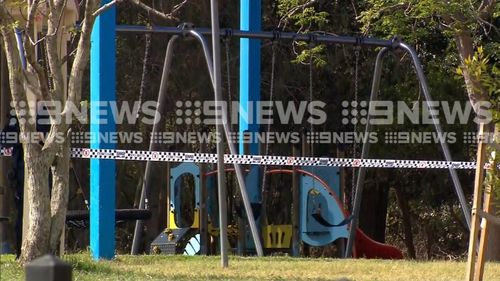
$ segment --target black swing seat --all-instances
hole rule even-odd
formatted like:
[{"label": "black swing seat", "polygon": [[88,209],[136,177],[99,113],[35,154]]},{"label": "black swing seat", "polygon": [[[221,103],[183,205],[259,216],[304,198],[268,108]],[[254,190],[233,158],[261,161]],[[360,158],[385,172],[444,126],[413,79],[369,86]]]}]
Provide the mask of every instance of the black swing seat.
[{"label": "black swing seat", "polygon": [[320,213],[313,213],[312,216],[317,222],[326,227],[338,227],[343,226],[349,224],[352,219],[353,219],[353,215],[350,216],[341,221],[340,223],[336,224],[332,224],[327,221]]},{"label": "black swing seat", "polygon": [[[151,210],[143,209],[115,209],[115,217],[116,223],[127,221],[142,220],[147,220],[151,218],[152,214]],[[66,224],[71,227],[80,228],[84,228],[88,227],[88,223],[90,214],[88,210],[68,210],[66,216]]]}]

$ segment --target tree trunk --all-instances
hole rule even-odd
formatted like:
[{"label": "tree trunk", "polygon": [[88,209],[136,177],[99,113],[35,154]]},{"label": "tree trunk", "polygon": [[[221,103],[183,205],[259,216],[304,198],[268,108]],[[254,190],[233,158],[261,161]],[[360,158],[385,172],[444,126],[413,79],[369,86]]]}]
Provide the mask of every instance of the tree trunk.
[{"label": "tree trunk", "polygon": [[[8,81],[8,76],[5,58],[3,52],[0,47],[0,131],[4,128],[8,121],[9,106],[10,102],[10,97]],[[11,183],[8,178],[8,173],[11,169],[10,160],[6,157],[0,157],[0,216],[6,217],[10,216],[9,212],[10,202],[12,202],[11,189],[10,187]],[[0,222],[0,254],[5,253],[4,250],[9,251],[9,237],[8,233],[11,228],[8,221]]]},{"label": "tree trunk", "polygon": [[60,153],[56,159],[52,170],[53,182],[51,202],[51,220],[50,243],[50,249],[51,253],[57,254],[59,253],[60,239],[62,233],[65,226],[65,221],[67,208],[69,197],[69,181],[70,151],[70,143],[67,139],[61,146],[61,150]]},{"label": "tree trunk", "polygon": [[24,145],[25,173],[27,186],[24,188],[27,194],[29,209],[29,217],[26,235],[22,244],[22,251],[20,259],[20,263],[26,263],[42,255],[49,253],[49,243],[51,223],[50,216],[49,180],[49,166],[44,158],[39,144],[28,141]]},{"label": "tree trunk", "polygon": [[416,253],[413,241],[413,236],[411,220],[411,216],[407,199],[406,194],[402,188],[403,187],[396,187],[395,189],[397,200],[402,216],[403,222],[404,242],[407,248],[408,256],[412,259],[416,259]]},{"label": "tree trunk", "polygon": [[158,162],[154,164],[152,168],[154,172],[152,173],[151,182],[156,184],[151,184],[150,186],[148,202],[152,215],[151,219],[150,219],[145,222],[146,229],[143,239],[145,247],[144,248],[144,253],[149,253],[150,244],[156,237],[166,226],[166,220],[162,220],[160,217],[160,209],[165,208],[166,205],[162,204],[160,198],[161,190],[163,190],[166,185],[166,180],[170,180],[164,176],[166,167],[165,163]]},{"label": "tree trunk", "polygon": [[370,180],[365,183],[364,193],[359,221],[360,228],[368,235],[375,240],[382,243],[385,243],[385,236],[388,200],[388,180],[386,171],[376,170],[373,176],[370,177]]},{"label": "tree trunk", "polygon": [[[482,85],[480,81],[476,80],[469,72],[465,66],[462,71],[464,79],[469,100],[474,109],[476,113],[478,112],[477,103],[480,102],[489,101],[489,97],[487,93]],[[473,40],[469,31],[460,31],[455,38],[456,43],[462,63],[463,64],[466,59],[471,58],[474,54],[474,49]]]},{"label": "tree trunk", "polygon": [[[474,108],[475,112],[477,110],[476,106],[477,102],[484,101],[489,101],[489,96],[482,85],[480,81],[476,80],[469,72],[465,66],[463,69],[463,75],[469,99]],[[455,39],[462,63],[468,58],[472,57],[474,53],[473,39],[468,31],[460,31],[455,38]],[[490,229],[488,245],[489,245],[486,256],[487,260],[500,260],[500,226],[492,224]],[[493,127],[490,127],[490,132],[492,132]]]}]

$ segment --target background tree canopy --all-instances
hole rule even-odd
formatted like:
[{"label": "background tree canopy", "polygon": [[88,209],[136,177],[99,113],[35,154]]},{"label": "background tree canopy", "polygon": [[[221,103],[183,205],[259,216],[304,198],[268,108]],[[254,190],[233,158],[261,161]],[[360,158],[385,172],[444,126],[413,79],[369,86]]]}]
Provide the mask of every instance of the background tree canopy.
[{"label": "background tree canopy", "polygon": [[[495,1],[369,0],[354,1],[306,0],[263,1],[263,29],[305,32],[319,32],[336,35],[354,35],[387,38],[398,36],[415,47],[424,66],[434,100],[465,103],[469,101],[474,105],[479,101],[489,100],[493,103],[494,121],[498,127],[500,94],[498,61],[500,57],[499,29],[500,4]],[[377,240],[398,245],[412,258],[462,258],[467,254],[468,230],[450,180],[447,170],[414,170],[372,169],[367,172],[366,192],[359,224],[362,229]],[[269,97],[271,81],[271,61],[274,46],[276,59],[274,89],[274,100],[308,100],[311,86],[313,97],[327,103],[328,120],[315,131],[362,131],[364,126],[342,125],[341,102],[345,100],[368,100],[377,49],[358,49],[348,46],[262,41],[262,100]],[[117,95],[120,101],[156,100],[168,36],[162,35],[120,34],[117,40]],[[213,96],[201,49],[185,39],[176,50],[170,78],[168,108],[169,116],[164,129],[168,131],[198,131],[204,129],[198,125],[175,125],[175,100],[212,100]],[[159,25],[175,26],[182,22],[191,22],[200,27],[210,26],[209,1],[177,1],[149,0],[144,2],[163,13],[149,12],[138,7],[136,1],[125,1],[119,5],[118,24]],[[407,55],[397,51],[388,58],[383,70],[380,96],[382,100],[403,101],[410,103],[424,101],[413,68]],[[117,208],[137,207],[140,195],[138,187],[145,167],[144,162],[118,162]],[[443,160],[438,144],[412,144],[390,145],[380,143],[372,146],[371,158]],[[223,47],[223,65],[229,64],[228,72],[223,73],[224,93],[227,100],[237,100],[239,41],[232,38]],[[145,240],[150,242],[165,226],[165,180],[159,172],[150,205],[155,217],[148,222]],[[444,131],[456,133],[458,140],[450,146],[455,161],[475,161],[476,146],[462,142],[464,132],[475,132],[477,128],[472,116],[467,124],[444,124]],[[88,194],[88,162],[79,160],[74,162],[82,187],[78,188],[73,178],[69,209],[84,209],[81,193]],[[239,28],[239,1],[220,1],[221,27]],[[334,144],[330,145],[318,145],[315,149],[315,156],[359,156],[360,146]],[[78,251],[87,245],[88,231],[70,230],[67,240],[68,247]],[[399,131],[423,132],[434,130],[430,125],[394,125],[376,127],[378,132]],[[118,229],[119,238],[117,245],[120,252],[129,252],[133,225],[128,223]],[[471,200],[474,176],[473,171],[458,171],[467,199]],[[136,125],[119,125],[117,130],[151,132],[150,126],[140,123]],[[175,144],[163,148],[169,151],[196,151],[200,146]],[[290,155],[290,145],[271,145],[269,154]],[[346,201],[351,202],[351,170],[346,168]],[[149,140],[145,139],[142,144],[122,144],[118,149],[147,149]],[[498,170],[488,174],[488,185],[499,187]],[[274,181],[273,187],[278,198],[288,186],[280,186],[280,181]],[[89,77],[84,78],[84,102],[89,99]],[[275,200],[276,217],[282,217],[279,204],[287,204],[286,200]],[[299,130],[281,125],[273,125],[271,129],[279,131]],[[74,127],[74,131],[89,130],[84,127]],[[355,64],[357,53],[360,61]],[[236,189],[228,193],[236,194]]]},{"label": "background tree canopy", "polygon": [[[498,71],[495,65],[498,60],[498,24],[499,6],[493,1],[404,1],[379,0],[358,1],[281,0],[277,1],[263,1],[263,29],[308,32],[321,32],[340,35],[360,35],[387,38],[398,36],[416,47],[422,61],[434,100],[464,102],[481,98],[484,89],[480,89],[475,98],[465,85],[463,72],[456,69],[468,71],[471,65],[482,70],[480,76],[471,80],[480,80],[490,95],[490,100],[498,105]],[[412,257],[424,258],[449,257],[463,257],[466,252],[468,231],[449,177],[446,171],[432,170],[369,170],[366,200],[364,200],[361,227],[378,240],[398,244]],[[338,131],[362,130],[341,124],[340,105],[341,100],[353,100],[355,93],[355,48],[343,46],[329,46],[279,42],[276,49],[275,100],[308,99],[309,85],[309,63],[312,55],[313,96],[326,102],[329,114],[327,124],[315,130]],[[192,65],[203,65],[203,59],[198,48],[187,42],[175,55],[183,58],[175,62],[172,89],[172,106],[178,98],[211,99],[208,76],[202,67],[193,69]],[[405,55],[396,52],[385,66],[380,94],[383,100],[423,101],[412,66]],[[141,83],[141,66],[146,38],[140,34],[119,37],[120,46],[119,63],[123,72],[119,83],[120,97],[124,100],[136,99]],[[373,147],[372,157],[406,159],[442,159],[439,146],[413,144],[390,146],[380,144]],[[167,39],[153,35],[147,70],[147,86],[143,99],[155,99]],[[359,72],[359,100],[368,100],[376,50],[362,49],[360,53]],[[463,132],[476,132],[476,125],[471,121],[466,125],[445,125],[445,131],[455,132],[460,140],[450,146],[455,160],[475,160],[475,147],[461,142]],[[176,17],[184,21],[193,22],[197,26],[207,26],[209,22],[208,2],[188,1]],[[129,180],[121,182],[123,202],[133,202],[137,180],[142,170],[142,164],[133,164],[136,169],[130,169],[131,163],[123,163],[120,170]],[[120,8],[120,22],[132,24],[175,24],[137,11],[133,6]],[[230,40],[230,78],[225,74],[225,90],[231,82],[233,92],[224,94],[233,100],[237,99],[238,71],[238,40]],[[264,41],[262,45],[262,95],[265,100],[269,94],[271,70],[272,43]],[[233,1],[222,1],[221,26],[238,28],[238,4]],[[315,150],[317,155],[336,155],[339,150],[347,156],[353,156],[353,146],[319,145]],[[433,131],[432,126],[412,125],[383,126],[379,131]],[[471,171],[461,171],[460,176],[467,198],[471,199],[473,175]],[[289,152],[289,146],[275,145],[270,147],[270,153],[279,155]],[[177,130],[199,130],[195,125],[184,127],[174,126],[173,112],[169,128]],[[475,63],[465,63],[468,54],[472,58],[481,45],[483,52]],[[180,152],[198,148],[175,146]],[[274,125],[273,130],[290,130]],[[152,1],[157,9],[162,1]],[[166,12],[172,5],[163,4]],[[350,187],[346,195],[350,199]],[[351,171],[346,170],[349,180]]]}]

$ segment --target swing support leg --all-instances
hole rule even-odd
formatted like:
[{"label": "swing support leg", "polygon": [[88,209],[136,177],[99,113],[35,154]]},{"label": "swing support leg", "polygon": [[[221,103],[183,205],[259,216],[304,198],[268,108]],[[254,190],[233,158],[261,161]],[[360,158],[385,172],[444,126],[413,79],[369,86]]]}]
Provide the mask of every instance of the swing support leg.
[{"label": "swing support leg", "polygon": [[[364,180],[366,171],[366,167],[360,167],[359,170],[357,180],[355,197],[353,205],[353,209],[352,213],[353,217],[351,222],[348,240],[345,252],[345,257],[348,258],[352,256],[356,232],[358,225],[360,209],[361,207],[362,195],[364,184]],[[382,70],[383,60],[384,55],[388,52],[389,48],[385,47],[378,54],[376,60],[375,69],[370,98],[370,102],[371,101],[377,100],[378,92]],[[364,159],[368,157],[370,148],[370,142],[364,142],[362,148],[361,159]],[[367,134],[371,131],[370,114],[368,114],[366,123],[365,132]]]},{"label": "swing support leg", "polygon": [[[346,258],[352,257],[353,249],[355,241],[356,230],[359,222],[359,216],[361,205],[366,171],[366,167],[360,167],[357,179],[356,187],[356,191],[353,208],[353,218],[350,227],[349,236],[345,254]],[[413,48],[406,44],[401,42],[395,42],[394,47],[401,48],[410,54],[422,90],[426,101],[426,104],[430,109],[432,100],[423,69],[416,52]],[[377,55],[373,80],[370,98],[370,102],[377,100],[383,64],[383,57],[390,48],[384,47]],[[470,211],[457,174],[451,166],[449,170],[454,186],[455,191],[459,199],[464,216],[469,229],[471,225],[470,218]],[[440,141],[440,145],[446,160],[447,161],[452,161],[451,154],[445,141]],[[370,142],[364,142],[362,150],[361,159],[365,159],[369,156]],[[438,134],[443,135],[443,131],[436,117],[432,116],[434,127]],[[365,133],[369,134],[371,130],[370,109],[369,112],[365,129]]]},{"label": "swing support leg", "polygon": [[[220,54],[220,46],[218,40],[213,40],[215,43],[213,52],[216,56],[218,63],[213,62],[209,47],[203,35],[185,24],[185,29],[184,34],[192,36],[199,42],[202,47],[210,77],[214,88],[216,105],[222,100],[221,95]],[[167,94],[167,87],[168,77],[170,70],[174,44],[179,35],[175,35],[169,42],[167,49],[159,95],[158,100],[158,109],[155,116],[155,125],[153,128],[153,134],[160,130],[160,121],[165,109]],[[241,194],[256,250],[258,256],[263,256],[262,246],[252,210],[249,200],[242,170],[239,164],[234,164],[237,178]],[[217,148],[218,160],[218,173],[219,195],[219,204],[224,204],[225,200],[224,144],[222,139],[218,144]],[[227,206],[223,205],[219,207],[221,223],[220,224],[221,241],[226,241],[221,243],[222,263],[223,268],[227,266],[227,251],[226,246],[227,240],[227,210]],[[230,140],[230,132],[226,108],[223,105],[218,107],[220,117],[218,123],[217,130],[220,135],[224,134],[226,139]],[[151,173],[151,164],[149,161],[146,167],[145,180],[141,194],[140,210],[145,208],[145,198],[148,198],[149,185]],[[142,231],[142,223],[138,222],[135,229],[132,253],[135,254],[138,252],[139,243]],[[212,24],[217,25],[212,32],[213,38],[219,38],[218,27],[218,20],[213,20]],[[228,143],[229,149],[231,154],[236,154],[236,149],[232,143]],[[155,144],[151,143],[149,151],[157,149]],[[211,8],[216,10],[217,4]],[[218,19],[217,12],[214,18]]]},{"label": "swing support leg", "polygon": [[[154,125],[153,124],[152,136],[158,135],[162,127],[161,119],[165,112],[167,97],[166,93],[168,85],[168,76],[169,76],[175,43],[179,36],[175,34],[169,41],[167,47],[164,63],[159,92],[157,103],[157,110],[155,114]],[[146,209],[147,199],[149,197],[149,192],[151,185],[151,179],[153,168],[153,161],[147,161],[144,178],[142,185],[139,209]],[[134,236],[131,249],[131,255],[137,255],[139,252],[141,241],[144,222],[141,220],[137,220],[134,231]],[[154,137],[151,137],[149,148],[149,151],[156,151],[160,149],[160,143],[156,142]]]},{"label": "swing support leg", "polygon": [[[251,232],[256,251],[259,257],[263,256],[262,244],[260,238],[255,219],[251,206],[246,186],[242,169],[239,164],[234,164],[235,171],[241,196]],[[207,43],[203,36],[198,32],[193,29],[189,30],[189,34],[196,38],[200,43],[202,45],[208,69],[213,82],[215,76],[212,57],[211,57]],[[226,140],[231,140],[231,133],[226,107],[222,106],[220,108],[220,115]],[[236,155],[237,153],[234,143],[228,142],[228,147],[231,155]],[[221,95],[219,91],[219,96],[216,97],[216,101],[220,99],[222,101]],[[222,156],[217,155],[223,159],[224,155],[222,151]],[[222,174],[224,173],[224,169],[222,169]],[[223,215],[227,217],[227,213]],[[211,40],[214,41],[220,42],[217,40]],[[218,36],[213,38],[219,38]],[[221,229],[222,225],[220,225]],[[219,70],[220,72],[220,65]]]}]

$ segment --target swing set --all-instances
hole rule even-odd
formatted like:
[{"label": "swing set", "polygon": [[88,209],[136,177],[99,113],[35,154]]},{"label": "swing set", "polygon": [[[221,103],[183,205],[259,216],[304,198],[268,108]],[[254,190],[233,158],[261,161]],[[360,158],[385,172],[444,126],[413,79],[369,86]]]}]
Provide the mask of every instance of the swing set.
[{"label": "swing set", "polygon": [[[397,38],[390,40],[360,37],[336,36],[320,33],[300,33],[275,31],[261,31],[259,22],[261,17],[252,18],[247,7],[241,6],[243,16],[242,21],[249,25],[248,30],[226,29],[219,29],[218,2],[211,0],[211,28],[196,28],[191,24],[183,24],[177,27],[115,25],[115,15],[112,9],[99,16],[101,20],[96,22],[96,30],[91,63],[93,87],[91,93],[91,100],[104,100],[115,99],[113,84],[114,78],[115,33],[134,33],[171,35],[167,46],[158,100],[158,107],[152,132],[154,134],[160,131],[161,119],[165,114],[167,98],[168,81],[175,44],[179,39],[188,37],[201,46],[214,92],[216,108],[222,100],[220,45],[220,38],[232,38],[280,41],[307,42],[311,44],[337,44],[353,46],[357,48],[381,48],[377,56],[371,90],[370,101],[377,100],[384,56],[391,51],[397,50],[409,54],[428,107],[432,100],[423,70],[416,51],[410,46]],[[293,198],[292,211],[292,229],[291,248],[294,255],[298,253],[300,240],[313,246],[318,240],[327,241],[344,230],[343,236],[347,238],[345,257],[352,257],[358,245],[356,241],[362,236],[357,228],[359,218],[366,168],[360,166],[357,176],[352,215],[347,215],[341,204],[338,204],[334,198],[342,195],[329,192],[315,177],[320,169],[316,167],[309,167],[311,176],[300,176],[298,171],[309,169],[304,166],[289,170],[294,174],[292,190]],[[91,235],[91,248],[95,258],[111,258],[114,253],[114,227],[101,222],[114,222],[114,201],[109,201],[113,194],[114,179],[101,175],[114,172],[114,161],[98,159],[91,159],[91,205],[90,215]],[[254,164],[246,175],[240,164],[234,163],[234,171],[243,207],[246,223],[238,226],[240,236],[247,233],[244,228],[249,227],[250,239],[253,243],[245,243],[245,247],[250,248],[259,256],[264,255],[261,234],[257,224],[263,221],[262,217],[265,212],[262,195],[266,187],[265,176],[275,169],[260,168]],[[218,235],[221,241],[218,246],[221,254],[223,267],[227,266],[228,236],[226,177],[224,162],[224,143],[220,140],[217,144],[217,187],[212,190],[217,193],[218,200],[211,200],[218,203]],[[208,187],[200,189],[198,217],[200,234],[206,233],[210,222],[215,227],[216,215],[209,216],[205,201],[208,196],[202,196],[208,191]],[[456,171],[450,166],[449,171],[467,223],[470,226],[470,213]],[[142,185],[140,209],[146,209],[151,187],[152,161],[148,160]],[[220,113],[223,121],[218,120],[216,127],[218,133],[229,139],[231,132],[225,107],[221,107]],[[132,252],[136,254],[143,229],[143,221],[139,220],[136,224]],[[439,142],[446,161],[452,161],[449,149],[445,142]],[[116,129],[112,125],[90,128],[95,132],[112,132]],[[360,158],[365,159],[369,157],[370,143],[363,143]],[[302,155],[314,155],[313,147],[305,145],[303,141]],[[114,149],[114,145],[104,144],[94,144],[91,149]],[[439,134],[443,131],[436,117],[432,116],[434,128]],[[176,239],[172,229],[165,229],[166,239]],[[228,143],[230,156],[238,154],[232,143]],[[152,141],[148,151],[158,151],[159,147]],[[260,221],[253,209],[261,205]],[[191,167],[191,173],[200,175],[202,180],[205,175],[196,171],[196,167]],[[365,130],[367,134],[371,131],[369,115]],[[248,65],[240,65],[240,68],[246,67],[247,80],[251,71]],[[206,36],[212,36],[212,49],[207,42]],[[251,52],[245,51],[244,59],[248,62]],[[310,100],[312,97],[312,75],[310,75]],[[175,198],[170,198],[170,205],[176,206]],[[242,103],[250,101],[250,97],[246,96]],[[249,5],[260,13],[260,8]],[[269,226],[269,229],[287,229]],[[273,88],[269,93],[273,100]],[[308,189],[313,192],[303,193]],[[206,241],[202,234],[201,241]],[[269,148],[264,149],[269,154]]]},{"label": "swing set", "polygon": [[[401,50],[410,54],[421,87],[427,102],[432,101],[419,59],[413,48],[396,38],[392,40],[383,40],[370,38],[334,36],[320,33],[301,34],[276,31],[268,32],[256,32],[228,29],[223,29],[219,32],[226,43],[226,53],[228,49],[229,37],[273,40],[273,54],[272,59],[270,99],[273,100],[275,68],[275,42],[284,41],[304,41],[313,44],[342,44],[353,45],[356,49],[356,62],[359,62],[359,48],[366,47],[382,47],[378,54],[375,67],[370,101],[376,100],[382,72],[383,58],[386,53],[392,50]],[[167,98],[168,77],[172,61],[176,41],[180,38],[190,37],[195,38],[197,43],[201,45],[205,58],[209,75],[213,82],[215,77],[214,64],[205,36],[213,33],[209,29],[197,28],[190,24],[184,24],[177,27],[151,27],[129,26],[117,26],[116,32],[166,34],[171,35],[167,48],[158,101],[159,106],[157,114],[158,119],[165,115],[165,105]],[[341,223],[331,223],[317,213],[311,214],[315,221],[324,227],[337,228],[341,226],[349,225],[348,241],[345,253],[346,258],[352,256],[358,231],[351,231],[357,227],[365,173],[365,168],[361,167],[358,173],[354,203],[352,215],[343,216]],[[234,170],[237,179],[251,232],[255,250],[258,255],[262,255],[261,238],[257,231],[256,220],[251,206],[262,205],[261,198],[255,196],[257,203],[249,200],[247,192],[252,193],[251,188],[261,186],[265,195],[266,176],[262,176],[262,184],[250,182],[245,177],[242,169],[236,163]],[[454,169],[450,168],[450,173],[465,216],[468,224],[470,224],[470,216],[463,192]],[[140,209],[144,209],[151,186],[151,167],[152,161],[148,160],[143,185]],[[134,245],[138,245],[141,238],[142,221],[138,221],[134,237]],[[452,160],[446,142],[440,144],[447,162]],[[369,158],[369,143],[365,143],[362,148],[361,159]],[[152,132],[153,135],[159,132],[162,122],[156,122]],[[435,119],[434,126],[437,132],[442,132],[442,128]],[[160,148],[151,141],[150,151],[156,151]],[[365,129],[366,134],[370,132],[371,128],[369,119]],[[224,126],[225,135],[229,135],[230,130],[228,126]],[[267,167],[263,166],[262,175],[268,175]],[[235,154],[235,148],[229,143],[231,154]],[[265,154],[269,153],[269,147],[266,143]],[[310,94],[312,99],[312,83],[310,84]],[[254,195],[260,193],[260,191],[253,191]],[[138,253],[133,250],[138,248],[134,246],[132,253]],[[201,207],[206,202],[200,202]],[[201,215],[207,212],[200,211]],[[222,113],[225,118],[227,113]],[[299,225],[296,221],[293,225]],[[313,185],[317,182],[312,180]],[[169,228],[166,232],[172,231]]]}]

